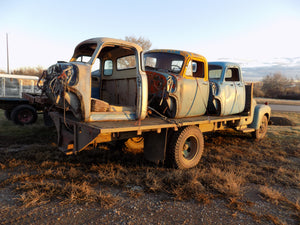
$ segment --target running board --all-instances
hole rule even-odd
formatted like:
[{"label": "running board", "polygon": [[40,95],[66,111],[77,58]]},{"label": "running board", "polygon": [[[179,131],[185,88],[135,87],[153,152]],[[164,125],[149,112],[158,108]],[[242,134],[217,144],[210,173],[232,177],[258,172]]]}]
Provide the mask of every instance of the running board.
[{"label": "running board", "polygon": [[253,132],[256,130],[253,128],[245,128],[238,131],[242,131],[244,133],[248,133]]}]

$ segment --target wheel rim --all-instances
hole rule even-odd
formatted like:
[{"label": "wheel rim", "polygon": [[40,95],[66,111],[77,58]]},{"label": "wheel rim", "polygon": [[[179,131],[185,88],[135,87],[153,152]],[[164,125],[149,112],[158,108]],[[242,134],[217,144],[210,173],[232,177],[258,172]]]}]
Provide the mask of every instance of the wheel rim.
[{"label": "wheel rim", "polygon": [[263,118],[263,119],[259,128],[259,134],[263,134],[266,130],[267,121]]},{"label": "wheel rim", "polygon": [[129,138],[135,143],[139,143],[144,141],[144,138],[142,137],[132,137],[134,138]]},{"label": "wheel rim", "polygon": [[198,144],[199,146],[197,138],[193,136],[192,136],[188,138],[187,138],[184,144],[183,143],[182,154],[184,159],[190,160],[195,157],[196,153],[197,155]]},{"label": "wheel rim", "polygon": [[33,118],[33,115],[31,111],[29,110],[22,110],[18,115],[18,119],[20,122],[25,124],[30,122]]}]

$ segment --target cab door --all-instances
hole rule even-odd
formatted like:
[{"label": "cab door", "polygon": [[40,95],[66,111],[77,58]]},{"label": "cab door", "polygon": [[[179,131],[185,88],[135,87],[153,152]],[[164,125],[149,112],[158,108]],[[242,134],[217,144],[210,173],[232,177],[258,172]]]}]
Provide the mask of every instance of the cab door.
[{"label": "cab door", "polygon": [[180,109],[176,116],[176,117],[199,116],[205,114],[207,108],[209,93],[209,84],[208,80],[205,76],[205,62],[198,60],[190,60],[188,64],[184,74],[184,78],[181,82],[181,93],[182,93],[180,101],[181,105]]},{"label": "cab door", "polygon": [[227,68],[225,74],[225,79],[222,85],[225,92],[223,115],[227,115],[240,113],[244,110],[245,102],[245,86],[240,77],[239,69],[237,68]]}]

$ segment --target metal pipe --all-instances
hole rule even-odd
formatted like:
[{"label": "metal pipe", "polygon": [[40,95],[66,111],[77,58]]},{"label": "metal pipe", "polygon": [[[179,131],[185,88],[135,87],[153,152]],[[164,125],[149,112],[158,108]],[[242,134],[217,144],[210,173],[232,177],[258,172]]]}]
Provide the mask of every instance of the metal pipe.
[{"label": "metal pipe", "polygon": [[7,51],[7,74],[9,74],[9,53],[8,40],[8,33],[6,33],[6,37]]}]

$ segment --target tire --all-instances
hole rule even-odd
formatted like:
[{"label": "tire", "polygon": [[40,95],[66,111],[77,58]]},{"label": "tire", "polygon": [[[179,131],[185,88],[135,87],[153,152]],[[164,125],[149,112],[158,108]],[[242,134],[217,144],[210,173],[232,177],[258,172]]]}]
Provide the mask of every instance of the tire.
[{"label": "tire", "polygon": [[264,138],[267,132],[268,126],[268,120],[266,115],[264,115],[261,121],[259,128],[252,133],[253,138],[257,139],[255,140],[260,140]]},{"label": "tire", "polygon": [[16,107],[15,107],[12,112],[11,114],[11,118],[14,122],[15,124],[20,125],[26,125],[35,123],[37,119],[37,113],[35,108],[29,105],[20,105]]},{"label": "tire", "polygon": [[11,120],[11,110],[5,110],[5,112],[4,113],[7,120]]},{"label": "tire", "polygon": [[142,137],[132,137],[134,138],[129,138],[126,142],[125,140],[124,146],[125,144],[124,149],[127,153],[128,152],[135,154],[138,154],[143,152],[144,144],[144,138]]},{"label": "tire", "polygon": [[196,166],[200,161],[204,148],[204,142],[203,135],[199,128],[195,126],[191,126],[185,128],[182,130],[175,133],[171,141],[171,145],[169,149],[169,156],[171,161],[171,165],[176,168],[181,169],[188,169]]}]

